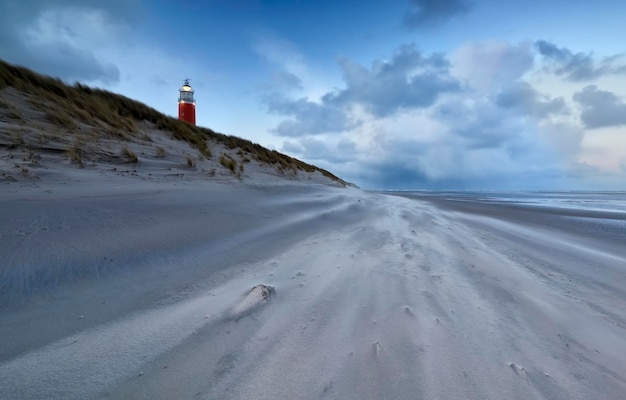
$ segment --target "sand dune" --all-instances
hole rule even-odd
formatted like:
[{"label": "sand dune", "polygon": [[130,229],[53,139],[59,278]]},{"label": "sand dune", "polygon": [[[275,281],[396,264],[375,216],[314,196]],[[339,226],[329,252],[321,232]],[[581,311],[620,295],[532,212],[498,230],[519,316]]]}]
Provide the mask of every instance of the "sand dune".
[{"label": "sand dune", "polygon": [[[316,398],[341,399],[506,399],[622,399],[626,390],[626,260],[624,218],[613,219],[610,241],[597,236],[592,229],[574,229],[583,220],[563,217],[556,212],[517,208],[512,211],[474,202],[471,210],[436,200],[396,196],[293,182],[255,186],[243,184],[144,183],[64,191],[45,186],[2,193],[0,252],[3,256],[0,322],[0,398],[275,399]],[[276,288],[270,299],[251,289],[260,284]],[[604,220],[588,218],[583,223],[601,226]],[[518,217],[522,210],[535,218]]]}]

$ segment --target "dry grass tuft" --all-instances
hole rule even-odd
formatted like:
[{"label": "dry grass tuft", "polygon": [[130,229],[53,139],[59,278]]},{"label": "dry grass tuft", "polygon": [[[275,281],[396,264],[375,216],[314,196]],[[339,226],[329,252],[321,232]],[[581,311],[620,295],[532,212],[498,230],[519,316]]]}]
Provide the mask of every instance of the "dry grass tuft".
[{"label": "dry grass tuft", "polygon": [[194,168],[196,167],[196,163],[194,159],[192,157],[188,156],[186,156],[186,164],[187,168]]},{"label": "dry grass tuft", "polygon": [[235,174],[236,168],[236,161],[226,154],[221,154],[219,160],[221,165],[230,170],[232,172],[231,173]]},{"label": "dry grass tuft", "polygon": [[84,149],[84,145],[83,141],[79,138],[77,138],[72,145],[67,148],[67,154],[71,162],[80,166],[80,167],[84,167],[85,163],[84,162],[84,157],[86,153]]},{"label": "dry grass tuft", "polygon": [[16,131],[18,132],[14,132],[11,139],[11,144],[7,147],[12,148],[20,148],[25,146],[26,144],[23,133],[20,131]]},{"label": "dry grass tuft", "polygon": [[159,147],[156,148],[156,154],[155,154],[157,158],[165,158],[167,154],[164,148],[163,148],[159,146]]},{"label": "dry grass tuft", "polygon": [[4,109],[8,111],[3,113],[5,117],[11,120],[16,120],[20,121],[24,119],[23,115],[20,109],[16,107],[12,104],[1,98],[0,99],[0,109]]},{"label": "dry grass tuft", "polygon": [[127,163],[136,163],[138,162],[138,158],[136,154],[131,150],[126,147],[123,147],[121,151],[122,156],[125,158]]}]

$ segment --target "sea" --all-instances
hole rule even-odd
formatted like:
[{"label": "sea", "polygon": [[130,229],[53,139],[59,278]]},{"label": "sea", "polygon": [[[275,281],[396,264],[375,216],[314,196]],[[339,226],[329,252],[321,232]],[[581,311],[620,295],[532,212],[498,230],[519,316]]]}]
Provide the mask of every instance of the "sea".
[{"label": "sea", "polygon": [[409,190],[404,191],[394,190],[393,192],[405,194],[413,194],[426,197],[430,196],[448,200],[506,204],[515,204],[533,207],[542,207],[601,211],[622,214],[626,217],[626,191],[490,191],[486,190],[480,191],[443,191]]}]

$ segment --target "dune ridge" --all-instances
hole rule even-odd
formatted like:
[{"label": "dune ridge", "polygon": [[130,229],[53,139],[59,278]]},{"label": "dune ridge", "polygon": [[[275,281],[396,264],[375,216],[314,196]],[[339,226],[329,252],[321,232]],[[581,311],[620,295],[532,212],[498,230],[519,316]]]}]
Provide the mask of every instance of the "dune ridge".
[{"label": "dune ridge", "polygon": [[205,179],[251,179],[258,172],[285,179],[310,179],[342,186],[351,185],[328,171],[238,137],[215,132],[211,129],[192,125],[165,115],[146,105],[118,94],[77,83],[71,86],[58,79],[38,74],[26,68],[12,65],[0,60],[0,149],[4,149],[0,158],[0,181],[15,181],[36,180],[59,173],[49,165],[61,161],[79,168],[97,168],[101,171],[119,174],[149,176],[155,174],[170,177],[199,176]]}]

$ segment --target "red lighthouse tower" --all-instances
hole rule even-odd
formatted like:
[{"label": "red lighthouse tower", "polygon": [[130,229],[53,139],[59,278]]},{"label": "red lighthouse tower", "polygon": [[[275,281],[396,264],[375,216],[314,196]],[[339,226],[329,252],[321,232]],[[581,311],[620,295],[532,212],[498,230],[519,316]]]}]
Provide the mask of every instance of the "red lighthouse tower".
[{"label": "red lighthouse tower", "polygon": [[192,88],[189,83],[189,79],[186,79],[183,85],[180,89],[180,93],[178,101],[178,118],[187,122],[194,125],[196,124],[196,118],[195,105],[194,92]]}]

